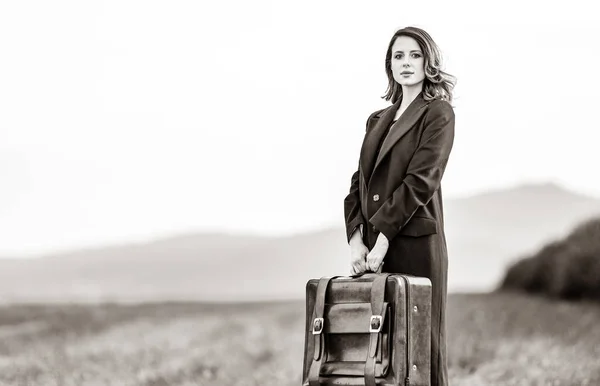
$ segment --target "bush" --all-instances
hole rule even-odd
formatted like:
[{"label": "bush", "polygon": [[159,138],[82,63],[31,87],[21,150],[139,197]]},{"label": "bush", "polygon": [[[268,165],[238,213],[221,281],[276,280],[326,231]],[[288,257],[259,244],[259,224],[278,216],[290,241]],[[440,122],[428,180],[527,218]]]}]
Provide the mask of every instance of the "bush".
[{"label": "bush", "polygon": [[515,262],[508,269],[502,281],[499,289],[503,290],[510,289],[543,294],[558,298],[573,299],[591,298],[600,300],[600,218],[586,221],[575,228],[566,238],[552,242],[544,246],[535,254]]},{"label": "bush", "polygon": [[530,292],[534,292],[535,283],[537,281],[535,277],[537,270],[537,261],[532,257],[527,257],[517,261],[510,266],[505,276],[501,285],[501,288],[506,289],[521,289]]}]

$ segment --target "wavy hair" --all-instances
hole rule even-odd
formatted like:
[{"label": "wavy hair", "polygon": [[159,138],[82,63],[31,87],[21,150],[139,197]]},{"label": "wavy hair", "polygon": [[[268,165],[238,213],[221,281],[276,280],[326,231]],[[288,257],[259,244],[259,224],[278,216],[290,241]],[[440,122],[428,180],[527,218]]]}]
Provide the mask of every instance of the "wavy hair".
[{"label": "wavy hair", "polygon": [[390,41],[387,52],[385,62],[385,68],[388,79],[388,87],[383,98],[394,103],[402,96],[402,87],[394,79],[391,67],[392,47],[396,39],[400,36],[407,36],[416,40],[424,56],[424,67],[425,77],[423,85],[423,95],[425,100],[440,99],[445,100],[451,103],[453,98],[452,91],[456,83],[456,78],[442,70],[442,55],[440,49],[427,32],[419,28],[409,26],[396,31]]}]

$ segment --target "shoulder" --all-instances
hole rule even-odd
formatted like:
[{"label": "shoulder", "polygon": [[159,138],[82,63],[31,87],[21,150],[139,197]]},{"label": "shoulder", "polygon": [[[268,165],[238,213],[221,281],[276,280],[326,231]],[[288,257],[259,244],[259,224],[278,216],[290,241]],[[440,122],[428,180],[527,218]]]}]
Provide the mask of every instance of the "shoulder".
[{"label": "shoulder", "polygon": [[382,109],[377,110],[371,113],[369,117],[368,116],[368,121],[369,121],[374,118],[380,118],[383,113],[392,106],[389,106]]},{"label": "shoulder", "polygon": [[366,131],[368,132],[371,127],[373,127],[374,123],[373,122],[381,117],[381,116],[385,111],[391,107],[392,106],[388,106],[388,107],[381,109],[375,111],[370,114],[366,121]]},{"label": "shoulder", "polygon": [[454,109],[450,102],[440,99],[432,99],[428,104],[428,113],[450,115],[454,116]]},{"label": "shoulder", "polygon": [[428,103],[425,115],[427,121],[438,120],[446,121],[451,121],[455,119],[454,109],[450,102],[440,99],[433,99]]}]

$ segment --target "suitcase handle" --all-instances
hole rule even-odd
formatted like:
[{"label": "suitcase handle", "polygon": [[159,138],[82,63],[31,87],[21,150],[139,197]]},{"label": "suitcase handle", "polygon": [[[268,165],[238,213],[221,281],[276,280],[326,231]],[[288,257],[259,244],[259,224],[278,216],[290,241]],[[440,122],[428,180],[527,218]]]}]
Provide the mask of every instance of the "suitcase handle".
[{"label": "suitcase handle", "polygon": [[372,277],[377,276],[383,272],[381,272],[382,268],[382,264],[383,265],[382,263],[376,272],[375,272],[368,270],[358,274],[352,275],[350,275],[351,278],[366,277]]}]

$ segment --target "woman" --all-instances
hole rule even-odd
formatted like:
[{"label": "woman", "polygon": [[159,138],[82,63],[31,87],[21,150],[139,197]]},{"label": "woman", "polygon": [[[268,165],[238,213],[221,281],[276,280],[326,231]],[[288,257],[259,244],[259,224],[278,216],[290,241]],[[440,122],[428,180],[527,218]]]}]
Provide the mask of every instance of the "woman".
[{"label": "woman", "polygon": [[455,78],[440,69],[442,60],[438,47],[428,33],[416,27],[406,27],[396,32],[389,43],[385,64],[389,84],[385,98],[394,104],[370,115],[366,124],[366,132],[360,154],[358,170],[352,175],[350,191],[344,201],[344,208],[347,236],[351,251],[351,273],[356,274],[367,271],[410,274],[429,278],[432,282],[431,359],[431,386],[448,385],[445,328],[445,315],[447,288],[447,251],[444,231],[441,181],[452,148],[454,137],[454,113],[451,104]]}]

